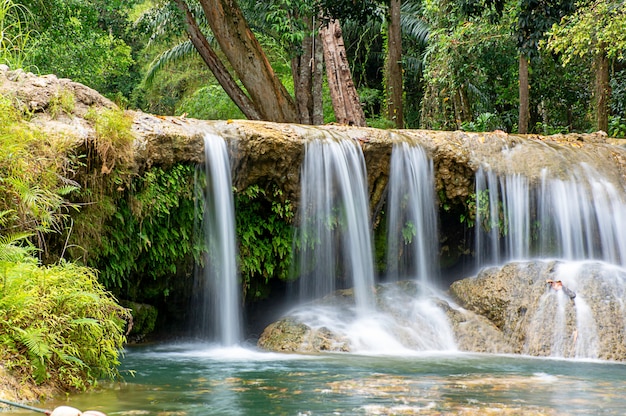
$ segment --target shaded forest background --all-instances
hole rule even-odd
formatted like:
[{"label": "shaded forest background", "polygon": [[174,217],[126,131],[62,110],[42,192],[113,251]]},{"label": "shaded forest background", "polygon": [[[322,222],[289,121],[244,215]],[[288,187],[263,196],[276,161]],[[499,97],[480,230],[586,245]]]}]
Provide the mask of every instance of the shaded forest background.
[{"label": "shaded forest background", "polygon": [[[508,132],[553,133],[603,130],[614,137],[626,135],[626,74],[623,56],[626,43],[626,7],[622,1],[506,0],[397,0],[375,1],[273,0],[267,1],[239,0],[238,5],[279,82],[297,100],[298,79],[298,61],[315,47],[309,39],[332,18],[340,22],[352,77],[368,126],[478,131],[499,129]],[[217,1],[99,0],[3,0],[0,16],[4,30],[0,44],[0,62],[40,74],[53,73],[88,85],[125,107],[166,115],[183,115],[203,119],[245,118],[199,55],[183,11],[187,10],[218,59],[245,96],[252,96],[218,43],[206,12],[234,2]],[[399,63],[394,60],[392,39],[395,6],[400,12],[401,53]],[[327,76],[323,76],[323,123],[336,121],[329,93]],[[400,75],[392,73],[389,59],[401,65]],[[401,75],[402,95],[391,94]]]}]

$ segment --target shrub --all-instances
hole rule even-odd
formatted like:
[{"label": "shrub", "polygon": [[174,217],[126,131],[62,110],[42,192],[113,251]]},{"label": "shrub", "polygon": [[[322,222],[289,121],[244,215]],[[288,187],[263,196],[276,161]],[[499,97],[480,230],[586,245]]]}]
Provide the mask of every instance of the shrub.
[{"label": "shrub", "polygon": [[63,263],[53,266],[41,266],[25,257],[21,262],[0,261],[0,343],[3,347],[0,357],[9,370],[24,374],[24,370],[37,383],[48,383],[62,388],[83,390],[100,379],[116,377],[122,346],[125,341],[124,328],[128,312],[116,303],[115,299],[98,283],[96,273],[91,269],[70,263]]}]

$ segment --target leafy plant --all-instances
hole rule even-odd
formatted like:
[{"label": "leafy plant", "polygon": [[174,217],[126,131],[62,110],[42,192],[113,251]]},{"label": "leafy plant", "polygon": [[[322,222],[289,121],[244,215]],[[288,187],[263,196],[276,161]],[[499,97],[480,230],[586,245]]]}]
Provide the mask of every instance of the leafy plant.
[{"label": "leafy plant", "polygon": [[0,342],[3,346],[0,357],[10,370],[21,372],[25,367],[36,383],[48,383],[62,388],[83,390],[103,378],[114,378],[119,375],[116,370],[125,340],[124,333],[125,322],[128,318],[128,312],[117,304],[114,298],[99,284],[95,270],[68,263],[44,267],[32,261],[9,262],[0,260]]},{"label": "leafy plant", "polygon": [[120,165],[118,169],[123,170],[130,161],[132,154],[132,147],[133,137],[130,130],[132,125],[132,118],[122,110],[116,109],[106,109],[97,110],[92,108],[85,116],[85,118],[94,122],[96,134],[96,148],[102,163],[102,173],[107,174],[112,172],[116,165]]},{"label": "leafy plant", "polygon": [[0,226],[0,232],[5,230],[4,235],[16,235],[29,234],[37,238],[36,244],[41,250],[45,248],[45,234],[51,231],[60,231],[68,217],[69,210],[77,207],[67,200],[68,195],[78,189],[78,184],[66,177],[73,174],[74,162],[68,155],[71,151],[65,141],[57,137],[52,140],[49,135],[24,122],[21,114],[11,98],[0,96],[0,211],[8,211],[11,215],[5,215]]},{"label": "leafy plant", "polygon": [[462,130],[466,131],[477,132],[483,132],[492,131],[497,129],[501,129],[503,124],[498,116],[493,113],[488,112],[480,114],[474,121],[463,122],[461,126]]},{"label": "leafy plant", "polygon": [[189,165],[176,165],[167,170],[159,167],[153,168],[134,180],[131,184],[132,195],[117,201],[113,212],[101,230],[101,244],[94,250],[94,254],[89,263],[101,270],[101,281],[110,289],[130,300],[160,298],[168,294],[168,277],[177,275],[178,266],[190,259],[199,261],[201,248],[197,246],[194,237],[194,226],[203,214],[195,211],[194,196],[194,167]]},{"label": "leafy plant", "polygon": [[29,10],[23,5],[12,0],[0,0],[0,64],[5,64],[12,68],[22,68],[26,59],[26,54],[30,47],[31,43],[31,36],[32,32],[29,28],[29,21],[32,16]]},{"label": "leafy plant", "polygon": [[267,295],[267,284],[271,278],[288,279],[292,258],[292,251],[293,231],[291,225],[294,215],[289,200],[282,201],[282,191],[275,186],[267,190],[260,188],[256,184],[236,193],[236,226],[237,238],[240,243],[239,252],[239,265],[246,297],[250,299],[258,299]]},{"label": "leafy plant", "polygon": [[626,118],[618,116],[609,116],[609,131],[608,133],[610,137],[622,138],[626,137]]}]

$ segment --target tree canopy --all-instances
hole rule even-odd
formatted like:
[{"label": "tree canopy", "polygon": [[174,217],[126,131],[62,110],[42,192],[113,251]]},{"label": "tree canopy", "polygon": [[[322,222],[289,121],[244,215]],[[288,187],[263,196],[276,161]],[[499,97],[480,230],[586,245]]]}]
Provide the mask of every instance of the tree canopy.
[{"label": "tree canopy", "polygon": [[[205,13],[219,10],[216,0],[134,0],[130,1],[34,0],[5,0],[0,56],[3,62],[39,73],[53,73],[85,83],[124,104],[151,112],[217,118],[260,118],[282,120],[283,116],[270,115],[270,91],[287,107],[279,111],[289,115],[283,120],[335,121],[327,75],[320,70],[323,60],[315,49],[321,43],[314,35],[332,18],[339,19],[352,80],[369,125],[391,127],[394,111],[387,111],[391,79],[387,78],[389,67],[389,0],[273,0],[269,1],[239,0],[240,22],[245,22],[256,43],[248,51],[258,50],[259,55],[234,53],[228,60],[227,43],[220,44]],[[611,135],[623,135],[621,120],[625,120],[621,81],[624,77],[624,52],[626,45],[624,3],[620,1],[568,0],[401,0],[401,58],[392,61],[401,64],[402,88],[402,116],[405,127],[520,130],[518,109],[523,90],[518,88],[522,69],[517,57],[528,58],[528,130],[532,132],[587,131],[597,128],[595,107],[606,105]],[[592,78],[600,51],[606,56],[609,73],[606,88],[593,87]],[[254,62],[265,65],[266,79],[246,80],[253,75]],[[217,71],[206,66],[207,59],[220,65]],[[236,64],[236,56],[245,56],[251,61]],[[274,86],[262,92],[260,85]]]}]

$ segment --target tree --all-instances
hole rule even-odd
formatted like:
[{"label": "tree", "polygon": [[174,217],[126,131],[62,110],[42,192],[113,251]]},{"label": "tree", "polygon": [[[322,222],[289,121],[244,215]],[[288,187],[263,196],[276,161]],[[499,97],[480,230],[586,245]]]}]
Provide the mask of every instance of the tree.
[{"label": "tree", "polygon": [[257,109],[263,119],[278,122],[298,122],[299,120],[295,103],[281,82],[276,76],[258,41],[252,32],[240,8],[234,0],[199,0],[212,32],[223,53],[246,89],[252,101],[257,104]]},{"label": "tree", "polygon": [[541,40],[549,29],[564,16],[573,11],[574,5],[573,0],[521,0],[519,4],[519,11],[516,29],[519,53],[519,109],[518,132],[522,134],[528,133],[530,116],[529,107],[529,79],[528,70],[530,61],[539,57],[538,47]]},{"label": "tree", "polygon": [[559,53],[562,57],[563,65],[568,65],[574,56],[583,57],[592,56],[594,61],[595,88],[596,126],[598,130],[608,131],[608,98],[610,94],[609,79],[609,73],[610,61],[623,60],[626,49],[626,2],[615,0],[604,1],[597,0],[583,2],[575,13],[565,17],[551,28],[546,45],[549,50]]},{"label": "tree", "polygon": [[[272,28],[280,37],[289,38],[287,45],[292,61],[292,75],[294,80],[295,100],[275,74],[269,61],[236,0],[200,0],[201,16],[190,9],[190,3],[185,0],[174,0],[184,15],[186,30],[191,41],[224,89],[248,118],[284,122],[323,123],[321,99],[322,72],[321,59],[323,42],[319,41],[316,32],[327,27],[327,23],[333,20],[333,13],[342,13],[346,16],[357,14],[364,16],[371,2],[367,1],[357,7],[348,0],[331,1],[321,0],[275,0],[261,3],[242,0],[244,4],[253,3],[254,11],[264,13]],[[337,70],[330,82],[340,80],[340,88],[358,98],[350,77],[346,77],[345,68],[350,69],[340,46],[329,50]],[[205,19],[221,52],[216,53],[201,28],[198,18]],[[285,31],[285,27],[294,28],[284,23],[288,21],[300,21],[295,31]],[[334,102],[336,112],[342,115],[346,108],[341,108]],[[362,124],[348,119],[345,123]],[[226,58],[220,64],[218,57]],[[235,78],[229,72],[230,68],[234,72]],[[243,88],[239,87],[237,81],[241,82]],[[340,40],[336,45],[343,45]]]},{"label": "tree", "polygon": [[388,44],[387,48],[388,52],[386,69],[387,77],[387,102],[388,118],[394,121],[397,128],[404,128],[403,109],[403,92],[402,69],[402,43],[401,20],[401,0],[390,0],[388,19]]},{"label": "tree", "polygon": [[111,94],[121,91],[129,94],[134,84],[132,66],[134,62],[131,48],[124,38],[129,22],[127,17],[130,9],[137,1],[105,0],[84,1],[64,0],[23,0],[19,2],[30,10],[32,17],[32,36],[34,44],[28,54],[26,64],[30,65],[31,70],[43,73],[54,73],[61,77],[67,77],[96,89],[105,94]]},{"label": "tree", "polygon": [[336,118],[338,123],[359,126],[365,126],[365,116],[360,103],[359,97],[353,82],[350,69],[347,58],[340,26],[338,20],[331,20],[326,26],[322,27],[320,31],[324,52],[327,73],[327,77]]},{"label": "tree", "polygon": [[235,81],[219,58],[202,32],[196,20],[186,4],[183,0],[175,0],[178,7],[184,13],[185,25],[189,38],[198,53],[202,58],[225,91],[237,106],[248,119],[258,120],[264,117],[254,101],[250,99]]}]

